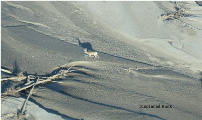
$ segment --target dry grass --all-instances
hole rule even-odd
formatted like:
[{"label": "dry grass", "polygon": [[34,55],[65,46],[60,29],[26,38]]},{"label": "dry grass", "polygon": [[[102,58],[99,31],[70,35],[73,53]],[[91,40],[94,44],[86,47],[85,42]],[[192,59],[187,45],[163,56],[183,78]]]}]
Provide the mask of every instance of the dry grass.
[{"label": "dry grass", "polygon": [[168,20],[179,19],[180,17],[184,17],[185,13],[185,11],[183,10],[178,10],[177,12],[173,13],[162,14],[161,17],[163,20]]},{"label": "dry grass", "polygon": [[12,81],[22,81],[26,79],[26,76],[23,75],[23,72],[21,72],[16,76],[8,78],[2,78],[1,81],[11,80]]},{"label": "dry grass", "polygon": [[8,88],[5,93],[4,93],[1,95],[8,96],[14,96],[16,97],[20,95],[17,93],[23,90],[25,90],[31,87],[36,84],[36,85],[44,83],[53,81],[57,80],[61,78],[68,77],[69,75],[67,74],[71,72],[71,70],[70,69],[74,66],[70,66],[70,67],[63,69],[65,68],[58,68],[61,69],[58,73],[54,75],[52,75],[48,77],[41,77],[37,76],[39,77],[39,81],[35,83],[36,82],[29,82],[31,81],[27,79],[33,79],[31,80],[36,81],[36,77],[31,76],[33,75],[24,76],[23,73],[24,72],[20,72],[16,77],[5,78],[1,79],[1,81],[12,80],[12,81],[16,81],[27,80],[27,83],[23,85],[24,86],[20,88],[16,90],[16,89],[13,88],[15,87]]},{"label": "dry grass", "polygon": [[[8,78],[2,78],[5,80],[10,80],[20,82],[21,80],[25,80],[28,82],[23,85],[24,86],[19,87],[16,89],[13,87],[8,88],[3,94],[2,92],[2,96],[10,96],[19,97],[19,92],[26,90],[30,88],[29,94],[27,98],[24,102],[24,103],[21,108],[21,110],[19,110],[18,109],[17,114],[9,114],[4,116],[4,118],[7,117],[12,118],[10,117],[14,117],[20,120],[23,120],[27,118],[26,111],[25,109],[30,96],[31,96],[35,86],[40,84],[50,82],[54,82],[62,78],[66,78],[67,77],[72,76],[72,74],[74,74],[73,76],[77,75],[80,73],[88,73],[91,71],[86,68],[82,68],[74,66],[74,64],[72,65],[67,64],[60,67],[58,67],[53,70],[52,75],[51,75],[47,77],[36,76],[30,75],[24,76],[22,71],[16,76]],[[81,66],[80,63],[79,66]]]},{"label": "dry grass", "polygon": [[9,113],[7,114],[2,114],[1,117],[2,120],[8,120],[6,119],[10,120],[13,119],[17,119],[17,115],[14,113]]},{"label": "dry grass", "polygon": [[[24,76],[23,72],[21,72],[16,76],[8,78],[1,78],[4,80],[20,81],[25,80],[28,82],[23,85],[24,86],[19,87],[16,89],[13,87],[7,89],[5,93],[4,93],[1,95],[8,96],[15,96],[15,97],[19,96],[19,92],[27,89],[33,87],[31,86],[38,85],[44,83],[55,81],[59,80],[60,79],[68,77],[73,75],[74,76],[79,74],[79,72],[82,73],[90,73],[91,71],[85,68],[85,67],[81,69],[82,68],[78,68],[74,65],[77,64],[74,62],[73,64],[69,63],[64,65],[60,67],[55,68],[51,73],[51,74],[54,74],[47,77],[36,76],[30,75]],[[78,63],[79,66],[82,66],[81,63]],[[85,62],[84,64],[86,64]],[[75,72],[76,71],[78,72]]]},{"label": "dry grass", "polygon": [[162,14],[161,17],[163,20],[171,20],[178,19],[182,17],[184,17],[186,9],[185,9],[181,7],[176,3],[175,2],[174,7],[176,10],[176,12],[172,13]]},{"label": "dry grass", "polygon": [[16,89],[12,86],[13,87],[7,88],[7,89],[3,94],[2,92],[2,97],[5,96],[10,96],[19,97],[19,94]]}]

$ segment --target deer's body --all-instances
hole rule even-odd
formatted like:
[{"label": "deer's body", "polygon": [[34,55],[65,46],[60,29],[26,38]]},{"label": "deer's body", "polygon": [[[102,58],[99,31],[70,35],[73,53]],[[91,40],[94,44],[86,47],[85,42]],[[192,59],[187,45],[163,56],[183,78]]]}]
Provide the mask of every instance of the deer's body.
[{"label": "deer's body", "polygon": [[87,51],[87,49],[84,49],[84,53],[88,54],[89,57],[93,57],[92,56],[96,58],[99,58],[98,53],[95,51]]}]

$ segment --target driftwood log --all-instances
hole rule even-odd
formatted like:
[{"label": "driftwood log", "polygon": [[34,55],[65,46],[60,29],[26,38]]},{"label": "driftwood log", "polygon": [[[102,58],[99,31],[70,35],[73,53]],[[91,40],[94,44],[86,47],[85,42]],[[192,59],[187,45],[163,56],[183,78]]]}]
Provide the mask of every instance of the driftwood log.
[{"label": "driftwood log", "polygon": [[[16,81],[26,81],[26,83],[22,86],[21,87],[16,89],[13,87],[7,89],[6,92],[2,93],[2,96],[15,96],[15,97],[19,96],[18,92],[25,90],[34,86],[37,85],[49,82],[52,82],[57,80],[61,78],[64,78],[69,76],[68,73],[71,73],[71,68],[74,66],[69,66],[71,67],[60,68],[62,67],[57,68],[58,73],[57,73],[53,75],[51,75],[47,77],[43,77],[35,75],[36,76],[30,75],[25,76],[24,77],[23,72],[21,72],[16,76],[15,76],[8,78],[9,77],[5,78],[2,78],[1,81],[7,81],[5,80]],[[12,74],[12,72],[5,69],[1,69],[1,71],[9,74]]]}]

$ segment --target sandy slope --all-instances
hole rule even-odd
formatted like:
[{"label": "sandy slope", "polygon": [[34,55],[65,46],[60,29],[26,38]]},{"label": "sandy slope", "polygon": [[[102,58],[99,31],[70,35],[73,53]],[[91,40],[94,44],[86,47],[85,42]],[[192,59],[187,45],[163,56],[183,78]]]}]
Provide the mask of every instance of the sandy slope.
[{"label": "sandy slope", "polygon": [[[26,100],[22,98],[12,98],[11,96],[11,98],[3,100],[2,103],[3,105],[1,109],[2,109],[1,116],[2,116],[1,119],[4,120],[12,120],[17,119],[16,113],[17,111],[17,109],[21,109],[22,103]],[[29,117],[29,119],[34,120],[51,119],[63,120],[64,119],[69,120],[73,120],[64,116],[57,115],[49,113],[42,108],[41,108],[35,104],[31,102],[29,102],[28,105],[29,107],[27,109],[27,113]]]},{"label": "sandy slope", "polygon": [[[163,21],[160,16],[166,13],[175,12],[174,4],[170,2],[2,2],[2,30],[2,38],[1,42],[2,46],[2,66],[12,69],[14,61],[16,61],[21,70],[42,75],[51,72],[54,68],[72,61],[71,64],[78,65],[83,70],[85,69],[88,74],[78,74],[73,77],[62,80],[61,84],[53,84],[46,87],[41,87],[37,88],[37,92],[31,97],[31,101],[35,103],[50,113],[77,119],[97,120],[138,119],[189,119],[197,120],[201,119],[202,103],[201,104],[202,96],[201,76],[200,72],[202,69],[202,52],[201,15],[202,7],[194,2],[179,2],[179,5],[187,9],[186,16],[175,20]],[[82,47],[78,45],[77,37],[83,42],[89,42],[98,53],[100,59],[86,58]],[[174,108],[154,108],[152,109],[140,108],[140,105],[172,105]],[[33,116],[28,119],[38,119],[39,116]],[[9,98],[8,100],[15,102],[15,99]],[[9,111],[7,107],[4,112]],[[126,70],[131,67],[133,70]],[[47,117],[42,119],[52,119]],[[4,104],[1,105],[6,108]]]}]

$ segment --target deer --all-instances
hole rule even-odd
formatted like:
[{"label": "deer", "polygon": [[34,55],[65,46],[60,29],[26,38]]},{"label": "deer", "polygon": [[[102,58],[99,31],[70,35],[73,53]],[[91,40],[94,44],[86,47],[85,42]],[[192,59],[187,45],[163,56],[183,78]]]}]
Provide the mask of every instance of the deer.
[{"label": "deer", "polygon": [[87,48],[84,48],[84,53],[88,54],[89,58],[92,56],[94,56],[94,58],[99,58],[98,53],[95,51],[87,51]]}]

